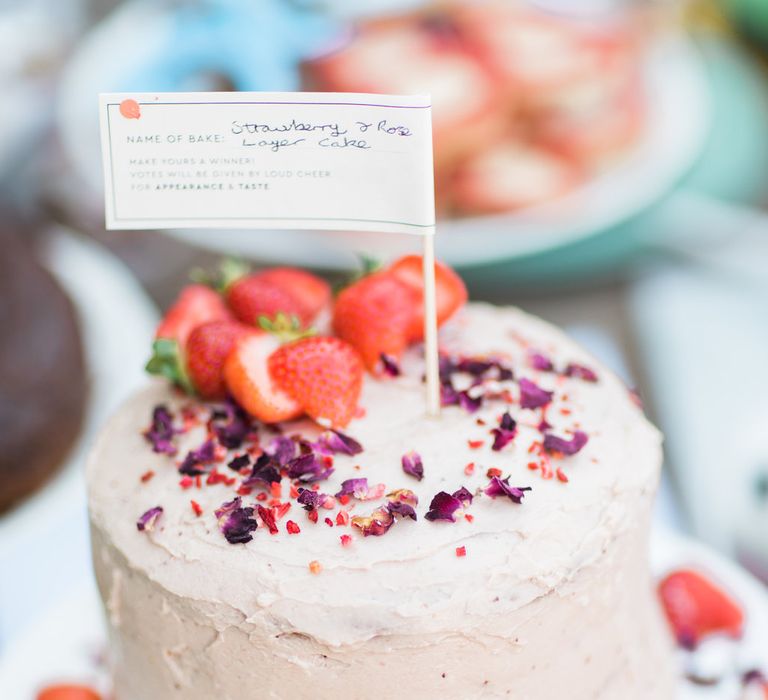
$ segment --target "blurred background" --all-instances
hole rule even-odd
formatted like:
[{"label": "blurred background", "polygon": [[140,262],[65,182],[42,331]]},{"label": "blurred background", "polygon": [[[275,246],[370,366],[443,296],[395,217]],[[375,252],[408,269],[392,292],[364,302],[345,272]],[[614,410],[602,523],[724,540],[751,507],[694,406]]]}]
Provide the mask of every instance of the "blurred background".
[{"label": "blurred background", "polygon": [[[56,615],[76,627],[74,595],[91,583],[81,466],[84,449],[108,413],[140,383],[155,321],[194,267],[213,267],[224,253],[243,256],[257,267],[279,262],[308,266],[339,280],[364,252],[385,258],[413,248],[412,238],[225,231],[105,232],[96,100],[100,91],[281,90],[429,92],[433,95],[439,256],[462,272],[475,298],[519,305],[566,328],[639,391],[651,416],[667,435],[667,465],[658,522],[702,540],[768,583],[768,83],[768,3],[764,0],[544,0],[484,2],[397,0],[124,0],[0,0],[0,486],[0,664],[38,632]],[[53,670],[84,666],[81,657],[59,645]]]}]

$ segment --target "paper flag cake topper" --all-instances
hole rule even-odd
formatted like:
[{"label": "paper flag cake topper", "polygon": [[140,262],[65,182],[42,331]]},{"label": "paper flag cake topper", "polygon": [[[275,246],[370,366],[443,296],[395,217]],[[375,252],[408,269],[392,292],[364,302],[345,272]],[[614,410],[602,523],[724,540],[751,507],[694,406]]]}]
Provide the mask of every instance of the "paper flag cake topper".
[{"label": "paper flag cake topper", "polygon": [[104,94],[100,96],[100,120],[105,183],[106,228],[112,229],[209,228],[354,230],[423,235],[425,286],[425,346],[427,370],[428,413],[435,415],[440,411],[434,273],[434,244],[435,220],[430,97],[402,96],[344,93],[229,93],[160,93]]}]

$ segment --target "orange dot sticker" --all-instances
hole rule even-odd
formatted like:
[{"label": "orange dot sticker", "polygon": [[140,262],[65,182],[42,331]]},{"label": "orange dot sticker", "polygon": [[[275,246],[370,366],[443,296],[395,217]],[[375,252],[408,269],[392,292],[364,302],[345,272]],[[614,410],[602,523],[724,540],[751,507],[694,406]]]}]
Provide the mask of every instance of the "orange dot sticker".
[{"label": "orange dot sticker", "polygon": [[141,115],[139,103],[132,99],[124,99],[119,106],[119,110],[122,116],[128,119],[139,119]]}]

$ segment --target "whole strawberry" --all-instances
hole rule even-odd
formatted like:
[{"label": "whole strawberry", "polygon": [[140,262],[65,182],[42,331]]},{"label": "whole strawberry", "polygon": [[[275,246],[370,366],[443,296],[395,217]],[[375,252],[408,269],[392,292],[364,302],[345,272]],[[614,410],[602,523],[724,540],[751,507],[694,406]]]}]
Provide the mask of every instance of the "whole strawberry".
[{"label": "whole strawberry", "polygon": [[[387,272],[411,288],[417,293],[419,301],[415,308],[409,331],[410,340],[417,341],[423,339],[424,333],[423,296],[424,292],[423,273],[423,261],[420,255],[408,255],[397,260],[388,268]],[[435,267],[436,304],[438,325],[442,325],[446,321],[460,308],[466,303],[468,296],[466,287],[463,281],[453,269],[437,260]]]},{"label": "whole strawberry", "polygon": [[300,269],[288,267],[278,267],[265,270],[259,273],[261,279],[289,292],[303,309],[302,313],[299,317],[305,324],[314,320],[322,310],[329,306],[331,299],[331,290],[329,284],[324,280],[310,273]]},{"label": "whole strawberry", "polygon": [[722,634],[735,638],[741,637],[743,629],[744,616],[740,607],[724,592],[701,574],[690,570],[680,570],[669,574],[659,583],[659,595],[667,617],[679,644],[685,648],[694,649],[704,637],[714,634]]},{"label": "whole strawberry", "polygon": [[384,271],[374,273],[345,288],[337,297],[333,311],[333,329],[338,336],[352,345],[359,353],[370,372],[380,371],[382,353],[397,360],[408,345],[413,324],[414,314],[418,313],[417,306],[420,302],[419,295],[413,288]]},{"label": "whole strawberry", "polygon": [[190,335],[197,326],[214,321],[232,321],[232,315],[217,292],[202,284],[193,284],[184,288],[175,302],[168,310],[158,326],[154,343],[152,356],[145,367],[149,373],[163,376],[189,393],[195,390],[187,370],[186,347]]},{"label": "whole strawberry", "polygon": [[305,413],[321,424],[337,427],[345,427],[355,415],[363,384],[364,368],[360,357],[353,347],[339,338],[327,337],[309,337],[280,346],[269,358],[269,372],[277,384],[297,402],[301,405]]},{"label": "whole strawberry", "polygon": [[325,281],[307,272],[293,268],[275,268],[240,277],[227,286],[225,295],[228,306],[241,322],[252,325],[258,325],[261,318],[274,319],[279,314],[297,318],[303,325],[310,324],[322,309],[328,305],[330,298],[330,287]]},{"label": "whole strawberry", "polygon": [[239,338],[249,334],[258,334],[260,331],[236,321],[212,321],[198,326],[190,333],[186,347],[187,372],[196,391],[204,398],[212,399],[223,398],[226,394],[223,373],[224,362]]}]

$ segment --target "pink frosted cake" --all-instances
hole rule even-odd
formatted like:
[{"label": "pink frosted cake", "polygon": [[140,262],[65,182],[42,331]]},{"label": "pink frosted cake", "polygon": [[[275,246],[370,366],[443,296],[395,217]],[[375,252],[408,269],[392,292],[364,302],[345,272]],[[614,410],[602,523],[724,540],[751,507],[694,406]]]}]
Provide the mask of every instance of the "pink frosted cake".
[{"label": "pink frosted cake", "polygon": [[[411,318],[400,347],[376,330],[376,319],[357,335],[349,329],[354,305],[342,292],[335,305],[333,327],[369,366],[374,339],[383,344],[379,371],[362,377],[362,364],[330,393],[355,398],[355,412],[343,429],[331,429],[308,398],[250,343],[267,335],[257,331],[225,344],[209,357],[208,369],[221,367],[223,390],[239,398],[201,400],[157,380],[127,403],[104,429],[91,455],[88,470],[95,570],[111,629],[116,700],[338,699],[471,698],[671,700],[675,695],[670,638],[654,595],[647,560],[648,519],[661,465],[660,435],[644,417],[626,387],[557,329],[514,308],[444,302],[447,277],[438,277],[441,317],[453,316],[441,329],[442,416],[437,420],[424,417],[423,357]],[[259,420],[260,402],[243,401],[243,379],[231,366],[236,353],[248,357],[252,391],[276,381],[271,411],[293,401],[305,415],[275,423]],[[185,349],[186,385],[203,386],[187,322],[177,339]],[[366,277],[351,294],[356,304],[367,304]],[[288,342],[318,346],[318,338]]]}]

